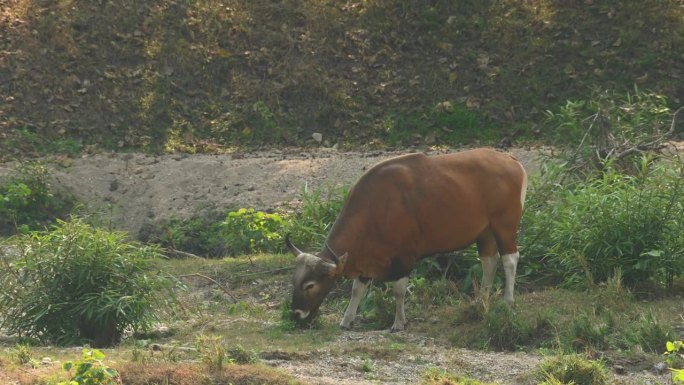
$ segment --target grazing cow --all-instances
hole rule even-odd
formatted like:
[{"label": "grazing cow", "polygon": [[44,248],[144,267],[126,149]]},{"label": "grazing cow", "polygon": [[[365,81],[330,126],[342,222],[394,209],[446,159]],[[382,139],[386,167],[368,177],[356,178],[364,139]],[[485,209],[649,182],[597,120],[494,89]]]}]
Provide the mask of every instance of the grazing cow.
[{"label": "grazing cow", "polygon": [[296,257],[293,284],[292,312],[295,319],[306,322],[311,319],[338,277],[342,276],[354,279],[351,298],[340,327],[349,328],[356,315],[357,308],[372,279],[394,281],[393,292],[396,299],[396,312],[392,331],[402,331],[405,325],[404,300],[409,274],[419,260],[432,254],[460,250],[476,242],[483,267],[482,289],[487,293],[491,288],[500,254],[504,266],[505,274],[504,300],[512,305],[518,253],[516,238],[526,193],[527,175],[521,164],[510,155],[490,149],[476,149],[446,155],[428,156],[421,154],[410,154],[383,161],[367,171],[352,188],[341,212],[335,222],[321,251],[315,255],[302,252],[286,238],[286,245]]}]

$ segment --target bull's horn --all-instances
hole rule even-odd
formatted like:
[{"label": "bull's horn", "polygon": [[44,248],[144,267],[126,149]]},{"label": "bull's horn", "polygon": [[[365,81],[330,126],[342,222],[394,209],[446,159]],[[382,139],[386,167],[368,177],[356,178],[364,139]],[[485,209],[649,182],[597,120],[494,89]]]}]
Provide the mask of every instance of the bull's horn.
[{"label": "bull's horn", "polygon": [[285,242],[288,249],[296,256],[302,254],[302,251],[300,250],[295,246],[294,246],[290,240],[290,235],[288,232],[285,237]]}]

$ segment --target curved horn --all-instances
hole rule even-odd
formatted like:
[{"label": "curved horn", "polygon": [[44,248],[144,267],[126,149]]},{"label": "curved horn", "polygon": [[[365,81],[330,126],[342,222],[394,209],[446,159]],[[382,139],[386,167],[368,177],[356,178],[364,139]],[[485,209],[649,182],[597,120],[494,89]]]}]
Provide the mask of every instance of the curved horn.
[{"label": "curved horn", "polygon": [[288,232],[285,237],[285,242],[288,249],[296,256],[303,253],[301,252],[303,251],[299,250],[296,246],[294,246],[290,240],[290,235]]}]

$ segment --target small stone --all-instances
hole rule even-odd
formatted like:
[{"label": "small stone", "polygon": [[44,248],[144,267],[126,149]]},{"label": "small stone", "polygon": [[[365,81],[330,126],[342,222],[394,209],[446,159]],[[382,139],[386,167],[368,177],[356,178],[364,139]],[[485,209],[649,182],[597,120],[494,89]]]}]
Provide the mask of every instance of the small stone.
[{"label": "small stone", "polygon": [[313,132],[312,137],[316,142],[321,143],[323,137],[321,133],[314,133]]},{"label": "small stone", "polygon": [[660,375],[664,373],[667,370],[668,366],[666,362],[662,361],[655,364],[654,364],[653,368],[656,374]]}]

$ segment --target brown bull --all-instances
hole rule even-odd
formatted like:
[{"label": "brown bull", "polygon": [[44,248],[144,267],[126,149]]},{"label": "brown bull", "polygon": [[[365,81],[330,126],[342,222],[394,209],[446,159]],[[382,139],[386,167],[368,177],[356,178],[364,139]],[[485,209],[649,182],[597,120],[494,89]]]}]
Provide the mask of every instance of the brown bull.
[{"label": "brown bull", "polygon": [[500,254],[504,266],[505,274],[504,301],[512,303],[517,262],[519,258],[516,237],[525,199],[527,176],[521,164],[512,156],[489,149],[477,149],[456,153],[429,157],[423,154],[411,154],[387,160],[376,165],[366,172],[352,188],[342,210],[328,235],[324,248],[316,255],[302,252],[286,240],[288,248],[296,255],[292,309],[294,318],[306,321],[313,316],[338,277],[342,276],[354,279],[351,299],[341,324],[345,328],[349,328],[355,317],[358,306],[372,279],[396,281],[393,290],[396,300],[396,312],[392,331],[403,330],[405,325],[404,300],[409,274],[419,260],[432,254],[460,250],[476,242],[483,267],[482,289],[487,293],[491,288]]}]

